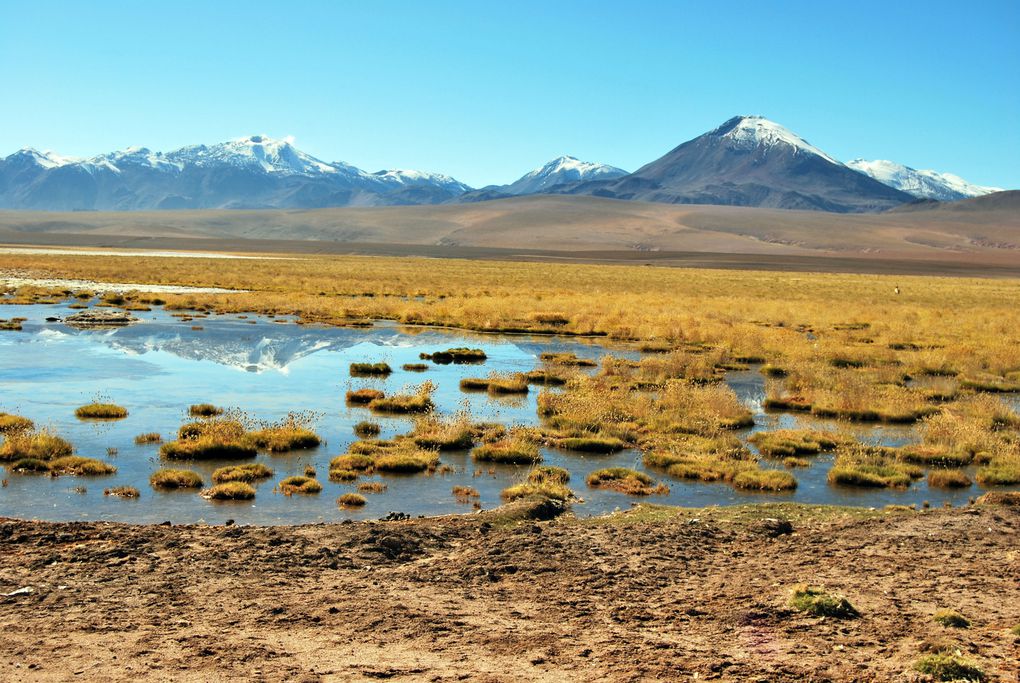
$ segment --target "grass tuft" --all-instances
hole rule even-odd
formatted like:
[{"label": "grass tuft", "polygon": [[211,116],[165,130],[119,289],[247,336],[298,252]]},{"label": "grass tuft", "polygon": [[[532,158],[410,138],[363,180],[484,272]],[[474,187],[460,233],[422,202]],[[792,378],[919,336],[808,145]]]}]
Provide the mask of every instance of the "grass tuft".
[{"label": "grass tuft", "polygon": [[77,408],[74,415],[80,419],[120,419],[125,418],[129,415],[127,409],[118,405],[106,403],[93,403]]},{"label": "grass tuft", "polygon": [[645,496],[650,495],[665,495],[669,493],[669,488],[663,483],[656,484],[652,478],[646,474],[632,469],[620,467],[595,470],[587,478],[586,482],[589,487],[610,489],[624,494]]},{"label": "grass tuft", "polygon": [[204,482],[199,474],[193,471],[176,469],[161,469],[152,474],[150,478],[150,484],[153,488],[160,489],[194,489],[201,488]]},{"label": "grass tuft", "polygon": [[213,482],[218,484],[236,481],[251,483],[264,480],[272,477],[274,473],[272,469],[261,463],[249,463],[246,464],[222,467],[215,470],[212,475]]},{"label": "grass tuft", "polygon": [[293,476],[282,480],[279,484],[279,491],[285,495],[298,494],[319,494],[322,490],[322,485],[314,478],[303,476]]},{"label": "grass tuft", "polygon": [[241,501],[254,499],[256,494],[256,490],[251,484],[236,481],[216,485],[209,489],[201,493],[202,497],[212,500],[230,500]]},{"label": "grass tuft", "polygon": [[858,610],[843,596],[829,594],[821,588],[801,584],[794,587],[789,605],[794,609],[817,616],[841,619],[852,619],[860,616]]},{"label": "grass tuft", "polygon": [[937,611],[932,618],[937,623],[948,628],[959,628],[964,629],[970,627],[971,623],[967,618],[955,611],[946,609]]},{"label": "grass tuft", "polygon": [[337,506],[343,508],[357,508],[365,506],[368,500],[362,495],[355,493],[346,493],[341,495],[337,499]]},{"label": "grass tuft", "polygon": [[956,654],[950,653],[936,653],[924,657],[915,663],[914,669],[920,673],[930,676],[937,681],[984,681],[986,677],[984,673],[978,666]]}]

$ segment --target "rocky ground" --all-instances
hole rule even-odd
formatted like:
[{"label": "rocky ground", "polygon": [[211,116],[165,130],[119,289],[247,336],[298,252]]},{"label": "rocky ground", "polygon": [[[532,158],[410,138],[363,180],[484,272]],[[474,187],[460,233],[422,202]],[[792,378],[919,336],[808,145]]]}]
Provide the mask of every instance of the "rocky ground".
[{"label": "rocky ground", "polygon": [[[286,680],[565,681],[588,680],[878,681],[925,680],[911,668],[926,651],[950,647],[979,664],[991,680],[1018,681],[1020,638],[1009,631],[1020,619],[1020,509],[988,506],[920,512],[871,513],[794,507],[722,508],[699,511],[647,508],[594,520],[576,520],[568,515],[542,522],[542,511],[525,506],[466,517],[291,527],[140,526],[0,520],[0,652],[0,680]],[[812,617],[789,608],[790,589],[803,581],[846,595],[862,614],[858,620]],[[939,608],[953,608],[972,620],[970,629],[947,629],[931,619]],[[791,519],[791,530],[762,517]]]}]

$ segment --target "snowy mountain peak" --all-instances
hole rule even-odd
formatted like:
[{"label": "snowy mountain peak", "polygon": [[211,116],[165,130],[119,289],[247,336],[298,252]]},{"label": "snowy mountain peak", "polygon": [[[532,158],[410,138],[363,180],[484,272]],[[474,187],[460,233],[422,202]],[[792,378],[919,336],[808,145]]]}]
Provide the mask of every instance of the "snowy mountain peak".
[{"label": "snowy mountain peak", "polygon": [[25,147],[6,158],[6,160],[14,160],[19,159],[28,161],[41,167],[47,169],[54,168],[78,162],[80,160],[75,158],[62,156],[48,150],[41,152],[31,147]]},{"label": "snowy mountain peak", "polygon": [[530,172],[504,189],[511,194],[528,194],[541,192],[561,184],[585,181],[615,179],[628,174],[623,169],[600,163],[581,161],[574,157],[565,155],[556,158]]},{"label": "snowy mountain peak", "polygon": [[917,170],[899,163],[886,160],[872,160],[856,159],[847,163],[847,166],[887,185],[908,193],[916,197],[947,201],[951,201],[1003,191],[1001,188],[981,186],[970,183],[957,175],[929,170]]},{"label": "snowy mountain peak", "polygon": [[210,146],[200,145],[184,147],[165,156],[174,163],[192,163],[200,166],[212,164],[228,164],[237,167],[256,170],[261,169],[264,173],[287,175],[310,175],[333,174],[338,172],[338,167],[324,162],[295,148],[288,139],[279,140],[263,135],[253,135]]},{"label": "snowy mountain peak", "polygon": [[760,116],[736,116],[709,134],[726,140],[734,146],[743,149],[756,149],[762,147],[769,149],[781,145],[792,147],[796,153],[807,153],[816,155],[836,165],[842,165],[841,163],[780,124]]},{"label": "snowy mountain peak", "polygon": [[469,186],[447,175],[408,169],[394,169],[392,170],[382,170],[371,174],[386,183],[401,186],[423,186],[430,185],[444,188],[460,194],[472,190]]}]

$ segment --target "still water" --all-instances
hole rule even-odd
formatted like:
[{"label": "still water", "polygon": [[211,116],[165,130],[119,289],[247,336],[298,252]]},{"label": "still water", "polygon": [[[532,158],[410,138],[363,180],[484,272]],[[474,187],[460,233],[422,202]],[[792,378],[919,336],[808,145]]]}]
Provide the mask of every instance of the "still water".
[{"label": "still water", "polygon": [[[182,321],[162,311],[135,313],[143,322],[114,330],[77,330],[45,318],[70,314],[65,304],[49,306],[2,306],[1,317],[26,317],[22,332],[0,331],[0,411],[23,415],[71,440],[78,454],[107,460],[119,469],[115,475],[91,478],[4,474],[9,484],[0,489],[0,516],[52,520],[100,519],[136,522],[212,523],[287,524],[379,517],[393,511],[423,516],[471,511],[471,506],[456,502],[450,490],[455,484],[478,489],[481,507],[488,509],[500,504],[500,490],[525,478],[527,467],[503,465],[476,467],[467,451],[444,453],[441,460],[455,469],[451,474],[365,476],[352,485],[328,482],[328,462],[355,440],[352,427],[366,418],[382,425],[382,439],[409,431],[411,418],[378,416],[345,405],[344,394],[350,388],[377,387],[391,394],[429,379],[438,386],[433,398],[442,413],[468,410],[475,420],[536,425],[536,387],[525,397],[502,399],[459,390],[460,379],[500,371],[526,371],[537,367],[539,353],[568,351],[593,360],[607,354],[637,358],[636,352],[583,340],[525,336],[497,336],[383,325],[362,329],[294,325],[287,320],[228,315]],[[188,405],[205,402],[241,410],[259,420],[277,421],[292,411],[315,411],[314,428],[324,440],[318,449],[257,457],[275,470],[274,478],[259,485],[254,502],[207,502],[195,492],[157,492],[148,485],[149,475],[161,466],[157,445],[135,445],[134,436],[155,430],[170,440],[184,421]],[[774,501],[860,505],[963,503],[982,492],[977,486],[960,491],[929,490],[923,480],[904,490],[863,490],[831,487],[824,481],[832,456],[814,457],[812,467],[795,470],[800,487],[790,494],[743,493],[723,484],[702,484],[673,480],[661,472],[649,472],[670,485],[670,495],[647,498],[650,502],[689,506]],[[571,471],[571,486],[584,501],[573,505],[576,515],[597,515],[628,506],[639,499],[610,491],[587,489],[583,480],[594,469],[619,465],[643,470],[640,453],[632,450],[612,455],[589,455],[544,449],[545,462]],[[834,428],[835,423],[804,416],[763,414],[764,383],[757,371],[729,373],[728,382],[755,414],[756,426],[739,434],[744,437],[757,430],[794,427]],[[457,346],[481,347],[489,357],[484,365],[432,365],[422,373],[401,370],[403,364],[420,362],[419,354]],[[285,496],[273,491],[275,481],[302,473],[309,464],[317,470],[324,492],[313,496]],[[99,397],[128,407],[127,419],[109,422],[81,421],[74,418],[74,409]],[[913,439],[910,426],[849,426],[860,439],[898,446]],[[338,510],[335,497],[369,480],[387,484],[385,493],[365,495],[369,503],[361,510]],[[388,362],[395,372],[386,379],[349,378],[350,362]],[[103,496],[104,488],[133,485],[142,493],[139,500],[125,500]],[[170,464],[196,470],[207,480],[222,461]]]}]

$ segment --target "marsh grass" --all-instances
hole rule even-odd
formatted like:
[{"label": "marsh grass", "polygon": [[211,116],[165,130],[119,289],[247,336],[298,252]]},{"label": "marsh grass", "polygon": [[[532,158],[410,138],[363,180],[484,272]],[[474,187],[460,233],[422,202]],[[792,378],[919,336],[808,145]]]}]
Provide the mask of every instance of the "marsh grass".
[{"label": "marsh grass", "polygon": [[361,421],[354,425],[353,429],[353,433],[360,438],[366,438],[378,436],[381,432],[381,428],[378,423],[367,421]]},{"label": "marsh grass", "polygon": [[257,455],[257,444],[246,432],[243,424],[236,419],[222,418],[214,418],[206,421],[187,424],[180,428],[177,440],[165,443],[160,448],[161,457],[172,460],[231,459],[251,458]]},{"label": "marsh grass", "polygon": [[222,415],[224,413],[224,409],[207,403],[189,405],[188,414],[194,417],[214,417]]},{"label": "marsh grass", "polygon": [[369,388],[364,388],[360,389],[346,391],[346,402],[351,405],[367,405],[376,400],[384,398],[385,395],[383,391]]},{"label": "marsh grass", "polygon": [[520,431],[511,430],[507,437],[498,441],[483,444],[472,450],[471,455],[476,462],[488,462],[504,464],[532,464],[540,462],[542,458],[538,444],[528,435]]},{"label": "marsh grass", "polygon": [[470,448],[474,445],[476,432],[467,413],[462,411],[449,418],[443,418],[433,414],[420,417],[415,419],[411,437],[417,446],[424,449],[445,451],[450,450],[465,450]]},{"label": "marsh grass", "polygon": [[346,493],[339,496],[336,501],[338,506],[342,508],[357,508],[365,506],[367,503],[367,499],[362,495],[355,493]]},{"label": "marsh grass", "polygon": [[402,370],[410,372],[425,372],[429,370],[429,366],[424,363],[410,363],[402,365]]},{"label": "marsh grass", "polygon": [[452,487],[452,492],[455,499],[459,502],[472,502],[472,499],[476,499],[480,497],[480,493],[474,487],[462,485],[456,485]]},{"label": "marsh grass", "polygon": [[118,487],[108,488],[104,490],[104,496],[107,496],[126,499],[136,499],[140,497],[140,493],[138,489],[130,486],[120,486]]},{"label": "marsh grass", "polygon": [[71,455],[52,459],[49,463],[49,472],[55,476],[63,475],[80,476],[97,476],[114,474],[118,469],[114,466],[97,459]]},{"label": "marsh grass", "polygon": [[249,463],[247,464],[221,467],[215,470],[212,475],[212,481],[217,484],[238,481],[252,483],[264,480],[272,477],[274,473],[272,469],[261,463]]},{"label": "marsh grass", "polygon": [[554,445],[558,448],[574,451],[601,454],[608,454],[618,452],[626,448],[627,444],[619,438],[596,436],[568,437],[554,440]]},{"label": "marsh grass", "polygon": [[303,476],[294,476],[283,479],[278,485],[280,492],[285,495],[300,494],[319,494],[322,490],[322,485],[314,478]]},{"label": "marsh grass", "polygon": [[436,352],[419,354],[422,360],[429,360],[437,364],[476,364],[485,362],[487,359],[487,354],[482,350],[462,347],[458,347]]},{"label": "marsh grass", "polygon": [[435,407],[432,396],[436,386],[431,382],[427,381],[410,393],[404,393],[391,396],[377,398],[371,401],[368,405],[371,410],[379,413],[404,414],[426,413],[432,411]]},{"label": "marsh grass", "polygon": [[153,488],[160,489],[194,489],[201,488],[204,482],[199,474],[193,471],[177,469],[161,469],[153,473],[150,477],[150,484]]},{"label": "marsh grass", "polygon": [[250,437],[257,447],[275,453],[282,453],[297,450],[314,448],[320,445],[321,441],[320,437],[305,424],[309,418],[292,413],[278,423],[266,425],[250,433]]},{"label": "marsh grass", "polygon": [[236,481],[216,485],[200,493],[202,497],[210,500],[225,501],[241,501],[254,499],[256,494],[256,490],[251,484]]},{"label": "marsh grass", "polygon": [[439,455],[434,451],[425,450],[418,448],[411,442],[405,441],[396,447],[386,451],[375,457],[373,466],[375,471],[385,473],[409,473],[434,471],[440,462]]},{"label": "marsh grass", "polygon": [[928,473],[927,480],[929,486],[936,488],[966,488],[971,486],[972,482],[963,470],[936,470]]},{"label": "marsh grass", "polygon": [[780,457],[804,455],[813,455],[826,451],[831,451],[841,444],[846,443],[847,439],[831,432],[808,429],[788,429],[774,431],[758,432],[748,437],[748,441],[756,446],[763,456],[776,458]]},{"label": "marsh grass", "polygon": [[764,469],[746,469],[736,473],[732,479],[732,486],[737,489],[759,491],[792,491],[797,487],[798,483],[795,477],[788,472],[780,470]]},{"label": "marsh grass", "polygon": [[134,443],[139,445],[162,443],[162,437],[160,433],[156,432],[150,432],[137,435],[134,439]]},{"label": "marsh grass", "polygon": [[669,493],[669,487],[661,482],[657,484],[653,478],[642,472],[627,468],[618,467],[595,470],[587,477],[586,482],[589,487],[607,489],[630,495],[642,496],[655,495],[665,495]]},{"label": "marsh grass", "polygon": [[33,421],[22,416],[5,413],[0,413],[0,434],[11,434],[16,432],[29,431],[35,428]]},{"label": "marsh grass", "polygon": [[93,403],[79,407],[75,411],[75,416],[80,419],[100,419],[105,420],[122,419],[127,417],[128,413],[127,409],[118,405],[107,403]]},{"label": "marsh grass", "polygon": [[376,494],[385,492],[388,488],[386,484],[381,482],[366,482],[359,484],[357,488],[358,492],[363,493]]},{"label": "marsh grass", "polygon": [[840,619],[852,619],[860,617],[860,613],[845,597],[828,593],[824,589],[804,584],[799,584],[793,588],[790,605],[793,609],[816,616]]},{"label": "marsh grass", "polygon": [[392,368],[388,364],[383,362],[377,363],[351,363],[349,367],[349,374],[353,377],[387,376],[393,372]]},{"label": "marsh grass", "polygon": [[596,361],[584,358],[580,358],[574,353],[564,352],[560,353],[550,352],[540,353],[540,360],[549,364],[573,367],[597,367],[598,363]]},{"label": "marsh grass", "polygon": [[0,443],[0,462],[8,462],[23,459],[49,460],[60,457],[69,456],[73,453],[73,448],[70,443],[46,429],[35,431],[18,431],[6,434],[3,443]]},{"label": "marsh grass", "polygon": [[913,480],[923,475],[923,471],[918,468],[896,461],[894,449],[869,448],[861,446],[840,449],[827,476],[829,484],[854,487],[871,488],[908,488]]}]

